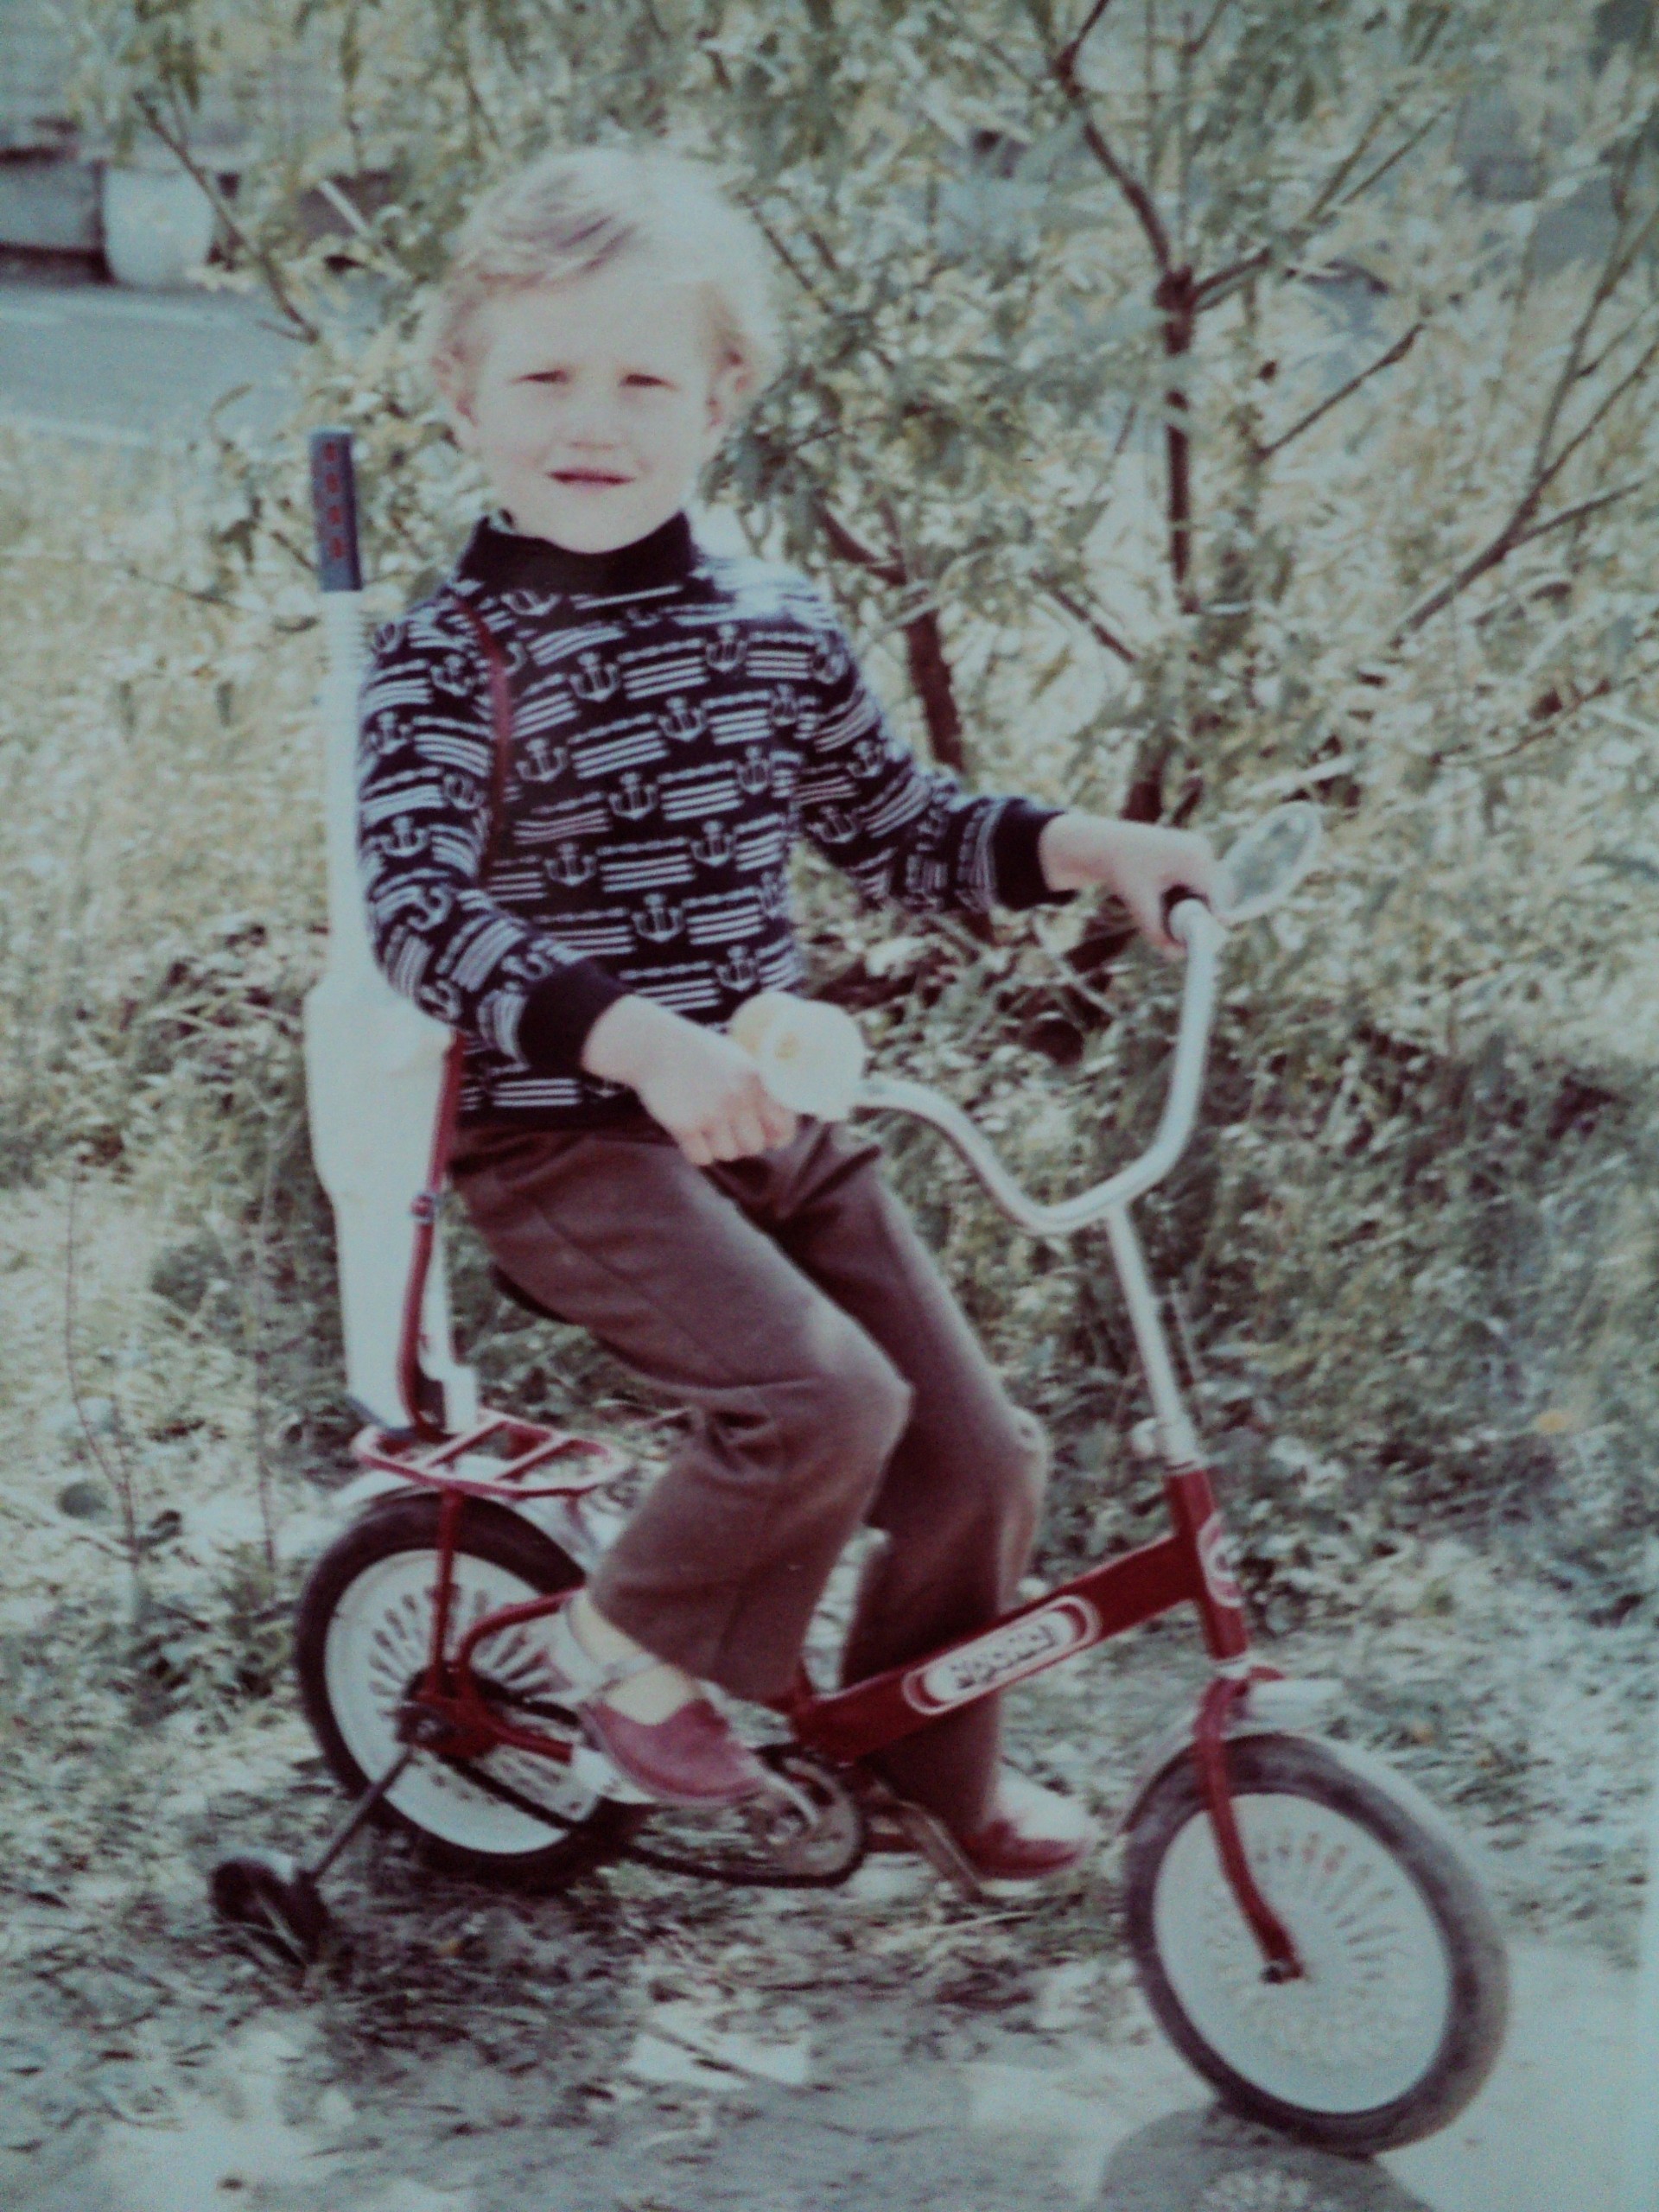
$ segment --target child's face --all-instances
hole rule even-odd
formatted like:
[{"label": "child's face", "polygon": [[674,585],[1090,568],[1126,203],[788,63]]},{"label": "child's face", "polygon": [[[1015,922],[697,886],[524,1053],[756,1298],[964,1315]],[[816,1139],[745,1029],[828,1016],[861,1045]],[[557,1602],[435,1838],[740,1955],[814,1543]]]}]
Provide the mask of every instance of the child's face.
[{"label": "child's face", "polygon": [[709,310],[697,289],[626,256],[596,272],[563,283],[498,296],[480,308],[470,335],[471,372],[466,386],[450,393],[460,442],[479,457],[515,527],[575,551],[611,551],[646,535],[682,508],[729,420],[741,381],[741,371],[718,364]]}]

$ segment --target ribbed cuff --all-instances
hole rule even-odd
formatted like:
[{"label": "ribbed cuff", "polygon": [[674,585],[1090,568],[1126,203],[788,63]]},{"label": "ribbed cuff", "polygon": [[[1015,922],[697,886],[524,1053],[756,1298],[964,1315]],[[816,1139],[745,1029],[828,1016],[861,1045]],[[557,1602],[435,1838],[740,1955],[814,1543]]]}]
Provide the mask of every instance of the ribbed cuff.
[{"label": "ribbed cuff", "polygon": [[1047,885],[1039,857],[1038,842],[1044,827],[1065,810],[1043,806],[1025,798],[1014,798],[1006,804],[991,833],[991,857],[997,905],[1013,910],[1067,903],[1077,895],[1075,890],[1055,891]]},{"label": "ribbed cuff", "polygon": [[575,1075],[581,1072],[581,1055],[588,1034],[598,1018],[615,1000],[628,995],[627,989],[597,963],[586,959],[571,962],[533,986],[526,998],[518,1029],[518,1048],[532,1072],[538,1075]]}]

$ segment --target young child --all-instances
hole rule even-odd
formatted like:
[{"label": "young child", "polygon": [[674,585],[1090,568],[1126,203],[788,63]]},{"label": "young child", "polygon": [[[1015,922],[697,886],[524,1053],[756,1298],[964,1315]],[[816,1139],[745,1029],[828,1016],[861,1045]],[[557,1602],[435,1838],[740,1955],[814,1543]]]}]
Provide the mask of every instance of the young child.
[{"label": "young child", "polygon": [[[693,1410],[684,1444],[556,1628],[555,1659],[596,1739],[639,1787],[677,1804],[733,1802],[766,1778],[698,1685],[765,1700],[791,1688],[809,1619],[846,1539],[866,1522],[887,1536],[864,1577],[843,1664],[851,1680],[988,1624],[1012,1599],[1030,1552],[1046,1468],[1041,1432],[1010,1402],[881,1171],[875,1142],[777,1105],[724,1027],[755,992],[802,983],[786,874],[791,842],[804,835],[870,898],[918,912],[1021,907],[1108,886],[1166,950],[1160,901],[1178,883],[1208,891],[1213,866],[1201,838],[961,790],[893,737],[822,594],[791,570],[701,549],[684,514],[701,470],[766,376],[774,350],[758,238],[696,167],[661,153],[593,149],[544,158],[482,201],[464,231],[429,323],[431,366],[461,444],[477,456],[498,498],[445,583],[377,636],[362,702],[359,843],[372,939],[391,982],[466,1039],[468,1064],[453,1180],[505,1274]],[[942,1819],[982,1875],[1026,1879],[1072,1866],[1090,1840],[1077,1808],[1001,1767],[994,1700],[933,1721],[880,1761],[888,1783]],[[499,645],[510,677],[512,753],[489,857],[492,700],[475,617]]]}]

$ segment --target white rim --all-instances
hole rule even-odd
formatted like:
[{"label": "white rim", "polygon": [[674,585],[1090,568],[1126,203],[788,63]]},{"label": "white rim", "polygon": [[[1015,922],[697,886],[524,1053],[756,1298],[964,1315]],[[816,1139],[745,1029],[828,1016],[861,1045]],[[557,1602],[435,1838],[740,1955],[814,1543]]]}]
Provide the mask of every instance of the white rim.
[{"label": "white rim", "polygon": [[1437,1924],[1417,1886],[1396,1859],[1364,1827],[1314,1799],[1287,1793],[1246,1793],[1234,1800],[1249,1863],[1262,1893],[1285,1923],[1306,1970],[1304,1978],[1277,1984],[1263,1980],[1263,1957],[1225,1879],[1207,1813],[1192,1815],[1169,1844],[1158,1872],[1152,1917],[1157,1953],[1177,1999],[1195,2031],[1225,2064],[1257,2089],[1299,2109],[1335,2115],[1373,2110],[1397,2101],[1419,2085],[1440,2051],[1452,2017],[1452,1967]]},{"label": "white rim", "polygon": [[[388,1770],[401,1748],[394,1723],[402,1700],[429,1656],[437,1555],[429,1550],[404,1550],[375,1561],[346,1586],[329,1621],[324,1651],[324,1677],[330,1708],[352,1758],[370,1780]],[[388,1795],[397,1809],[416,1826],[441,1840],[489,1855],[512,1858],[546,1848],[565,1833],[492,1796],[439,1760],[419,1754]],[[600,1800],[563,1764],[531,1753],[499,1749],[477,1764],[517,1791],[571,1821],[585,1820]],[[555,1694],[556,1678],[532,1623],[483,1640],[474,1654],[474,1672],[511,1692],[543,1699]],[[455,1555],[450,1649],[483,1614],[544,1594],[505,1568],[460,1551]],[[556,1735],[556,1723],[530,1723]]]}]

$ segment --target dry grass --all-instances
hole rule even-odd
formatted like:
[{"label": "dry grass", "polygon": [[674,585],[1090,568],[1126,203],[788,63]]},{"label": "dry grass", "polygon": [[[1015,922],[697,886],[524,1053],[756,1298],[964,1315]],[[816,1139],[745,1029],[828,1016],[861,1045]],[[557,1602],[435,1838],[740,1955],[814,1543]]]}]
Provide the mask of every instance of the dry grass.
[{"label": "dry grass", "polygon": [[141,1137],[166,1066],[134,1069],[148,1046],[145,1025],[175,963],[210,961],[216,948],[252,929],[294,938],[321,922],[317,740],[308,706],[318,668],[315,632],[285,634],[272,625],[286,609],[210,603],[215,584],[199,552],[210,518],[211,491],[194,463],[176,456],[97,453],[0,432],[0,549],[10,617],[0,646],[0,864],[9,887],[0,925],[0,1102],[8,1166],[14,1174],[78,1132],[115,1147],[112,1106]]}]

